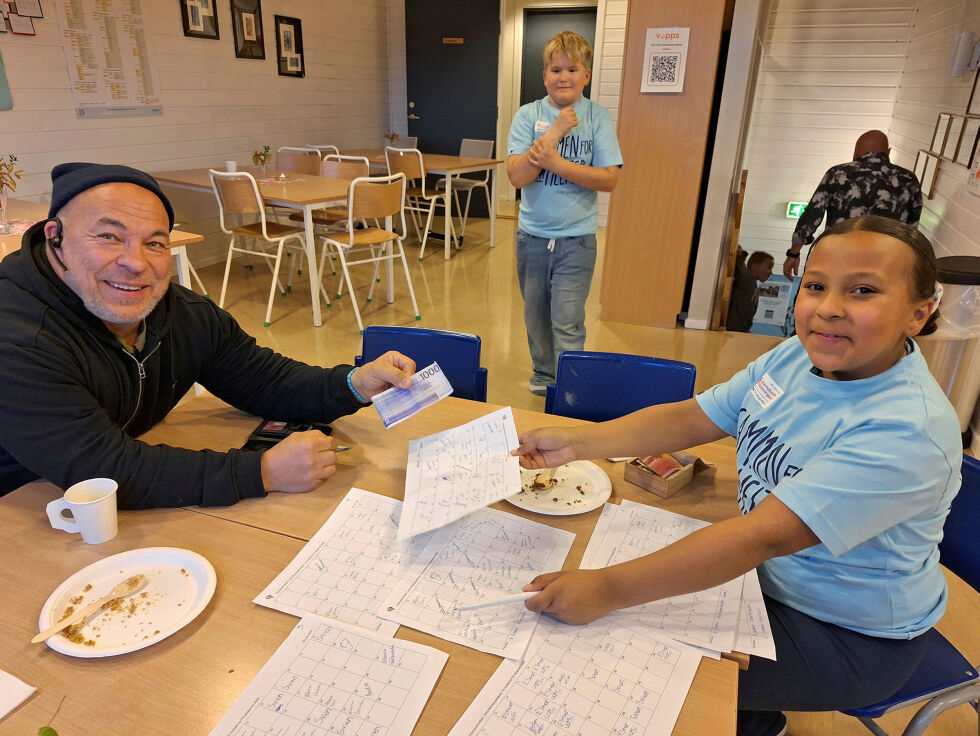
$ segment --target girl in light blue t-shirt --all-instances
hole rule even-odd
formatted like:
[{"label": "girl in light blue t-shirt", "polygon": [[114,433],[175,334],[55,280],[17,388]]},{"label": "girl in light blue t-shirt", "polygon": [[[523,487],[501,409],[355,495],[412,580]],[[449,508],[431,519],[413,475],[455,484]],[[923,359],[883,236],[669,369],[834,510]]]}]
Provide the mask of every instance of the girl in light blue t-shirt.
[{"label": "girl in light blue t-shirt", "polygon": [[702,529],[655,553],[601,570],[579,570],[539,575],[524,589],[541,592],[524,605],[571,623],[586,623],[616,609],[710,588],[758,567],[776,647],[776,662],[756,658],[739,676],[739,735],[776,736],[786,731],[783,710],[845,710],[874,703],[902,687],[922,656],[923,636],[945,612],[946,586],[937,557],[944,521],[960,484],[961,442],[955,412],[931,375],[912,337],[934,331],[938,304],[935,257],[928,239],[912,227],[888,218],[869,216],[845,221],[822,233],[810,255],[794,310],[797,334],[719,385],[687,401],[650,407],[619,419],[584,427],[539,429],[524,434],[517,452],[526,468],[552,467],[576,459],[658,454],[734,436],[739,474],[738,500],[742,515]]}]

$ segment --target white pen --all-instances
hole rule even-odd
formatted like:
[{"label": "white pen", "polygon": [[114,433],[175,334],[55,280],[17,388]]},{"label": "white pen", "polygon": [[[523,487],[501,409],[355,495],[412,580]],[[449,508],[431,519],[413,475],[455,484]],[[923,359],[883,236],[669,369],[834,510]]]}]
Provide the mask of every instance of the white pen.
[{"label": "white pen", "polygon": [[524,601],[538,594],[541,591],[534,591],[530,592],[523,592],[496,599],[483,601],[476,603],[461,606],[457,606],[456,610],[462,611],[471,610],[510,603]]}]

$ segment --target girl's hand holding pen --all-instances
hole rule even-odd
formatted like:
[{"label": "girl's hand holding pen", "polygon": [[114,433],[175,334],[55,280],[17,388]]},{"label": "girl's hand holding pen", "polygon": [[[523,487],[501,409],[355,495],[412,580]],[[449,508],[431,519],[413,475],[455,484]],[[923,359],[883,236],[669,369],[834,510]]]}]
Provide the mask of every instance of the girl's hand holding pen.
[{"label": "girl's hand holding pen", "polygon": [[538,595],[525,601],[525,606],[529,611],[546,613],[566,623],[573,624],[584,624],[597,619],[618,608],[614,601],[613,592],[609,584],[609,577],[604,570],[586,570],[580,569],[547,573],[538,576],[522,589],[527,592],[540,591]]}]

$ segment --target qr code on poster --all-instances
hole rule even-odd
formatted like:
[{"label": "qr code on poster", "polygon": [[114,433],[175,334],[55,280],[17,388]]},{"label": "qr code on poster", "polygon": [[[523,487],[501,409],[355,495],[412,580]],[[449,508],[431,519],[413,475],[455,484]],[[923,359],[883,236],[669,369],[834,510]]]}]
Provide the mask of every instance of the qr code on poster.
[{"label": "qr code on poster", "polygon": [[661,84],[676,84],[678,68],[680,58],[680,54],[654,54],[650,56],[649,71],[649,77],[648,84],[652,85]]}]

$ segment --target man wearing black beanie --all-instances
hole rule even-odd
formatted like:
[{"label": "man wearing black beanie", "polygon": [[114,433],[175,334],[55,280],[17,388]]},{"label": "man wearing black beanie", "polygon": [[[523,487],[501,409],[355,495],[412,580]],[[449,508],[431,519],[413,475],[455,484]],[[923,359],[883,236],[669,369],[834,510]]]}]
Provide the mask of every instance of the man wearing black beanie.
[{"label": "man wearing black beanie", "polygon": [[156,181],[146,173],[125,166],[74,163],[57,165],[52,172],[52,201],[48,219],[25,232],[21,249],[0,261],[0,357],[5,373],[0,396],[0,496],[40,476],[63,488],[89,477],[111,477],[119,483],[118,502],[121,508],[227,504],[273,491],[311,491],[336,470],[330,438],[317,431],[296,433],[264,453],[234,450],[224,453],[148,445],[134,439],[164,418],[196,381],[234,407],[257,415],[326,422],[360,409],[376,394],[394,385],[408,387],[415,363],[394,351],[360,368],[343,365],[328,369],[305,365],[258,346],[227,313],[209,300],[170,282],[169,235],[174,218],[172,206]]}]

